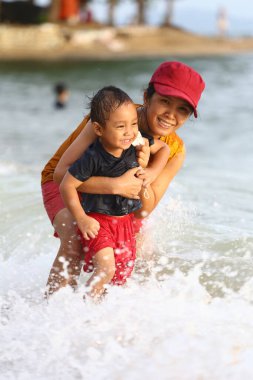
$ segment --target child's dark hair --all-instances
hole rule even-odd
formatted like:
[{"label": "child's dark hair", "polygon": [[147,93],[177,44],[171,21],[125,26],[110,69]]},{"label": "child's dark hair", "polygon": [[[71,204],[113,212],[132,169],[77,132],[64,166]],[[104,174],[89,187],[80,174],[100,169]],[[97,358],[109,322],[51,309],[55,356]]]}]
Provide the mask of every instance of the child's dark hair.
[{"label": "child's dark hair", "polygon": [[99,90],[93,97],[90,102],[90,118],[92,122],[97,122],[103,127],[105,126],[106,122],[109,118],[111,113],[123,104],[126,103],[133,103],[132,99],[122,90],[116,87],[112,86],[106,86]]}]

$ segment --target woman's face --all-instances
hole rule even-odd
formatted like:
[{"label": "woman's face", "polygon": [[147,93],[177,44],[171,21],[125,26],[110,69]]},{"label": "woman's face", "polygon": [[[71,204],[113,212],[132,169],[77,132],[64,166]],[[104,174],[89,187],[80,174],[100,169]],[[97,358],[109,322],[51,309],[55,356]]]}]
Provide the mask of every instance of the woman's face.
[{"label": "woman's face", "polygon": [[168,96],[162,96],[155,92],[149,100],[144,94],[147,119],[149,129],[154,137],[166,136],[174,132],[180,128],[186,121],[192,113],[192,108],[187,102],[182,99],[176,97]]}]

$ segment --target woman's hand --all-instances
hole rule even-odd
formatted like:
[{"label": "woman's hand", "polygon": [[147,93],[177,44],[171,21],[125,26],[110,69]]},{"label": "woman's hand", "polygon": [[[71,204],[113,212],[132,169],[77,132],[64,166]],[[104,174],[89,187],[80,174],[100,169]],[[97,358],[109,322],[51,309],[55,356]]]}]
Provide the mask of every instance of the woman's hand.
[{"label": "woman's hand", "polygon": [[156,175],[155,171],[150,168],[145,168],[145,169],[136,173],[136,176],[143,181],[143,187],[147,187],[148,186],[156,179]]},{"label": "woman's hand", "polygon": [[136,199],[140,199],[139,194],[141,190],[143,182],[143,180],[138,178],[137,178],[136,174],[140,171],[142,172],[142,168],[141,167],[137,167],[129,170],[121,176],[117,178],[117,185],[118,189],[117,194],[127,198]]}]

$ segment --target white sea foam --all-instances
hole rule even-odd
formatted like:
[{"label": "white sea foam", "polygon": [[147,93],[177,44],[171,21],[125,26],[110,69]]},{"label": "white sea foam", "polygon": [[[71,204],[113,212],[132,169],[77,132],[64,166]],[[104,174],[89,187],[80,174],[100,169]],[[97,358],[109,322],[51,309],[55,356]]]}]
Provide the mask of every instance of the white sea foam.
[{"label": "white sea foam", "polygon": [[9,291],[6,297],[2,297],[1,352],[0,358],[2,378],[15,379],[93,379],[138,379],[143,377],[151,380],[155,377],[162,379],[232,379],[251,378],[252,374],[251,357],[253,353],[252,334],[253,324],[252,319],[253,305],[236,293],[221,299],[212,299],[199,282],[200,271],[198,267],[186,276],[177,270],[167,281],[159,282],[152,277],[143,285],[132,279],[126,288],[111,288],[107,298],[99,305],[95,305],[82,299],[82,288],[75,295],[67,288],[51,298],[48,303],[40,300],[39,293],[37,299],[21,296],[18,291]]}]

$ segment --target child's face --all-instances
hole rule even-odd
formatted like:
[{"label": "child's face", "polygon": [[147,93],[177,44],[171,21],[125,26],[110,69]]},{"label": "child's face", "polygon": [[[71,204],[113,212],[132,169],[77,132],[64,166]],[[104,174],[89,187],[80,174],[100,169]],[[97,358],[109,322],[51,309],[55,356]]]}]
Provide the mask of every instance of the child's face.
[{"label": "child's face", "polygon": [[114,111],[110,114],[110,118],[106,122],[105,127],[100,127],[100,135],[101,141],[104,147],[107,151],[115,156],[119,157],[122,153],[122,151],[128,149],[137,136],[138,132],[137,113],[135,105],[132,103],[124,103]]},{"label": "child's face", "polygon": [[192,110],[189,104],[184,100],[176,97],[159,95],[158,93],[154,93],[151,99],[145,100],[145,104],[147,108],[147,117],[148,125],[154,136],[165,136],[170,134],[174,132],[178,129],[184,124],[191,114]]}]

